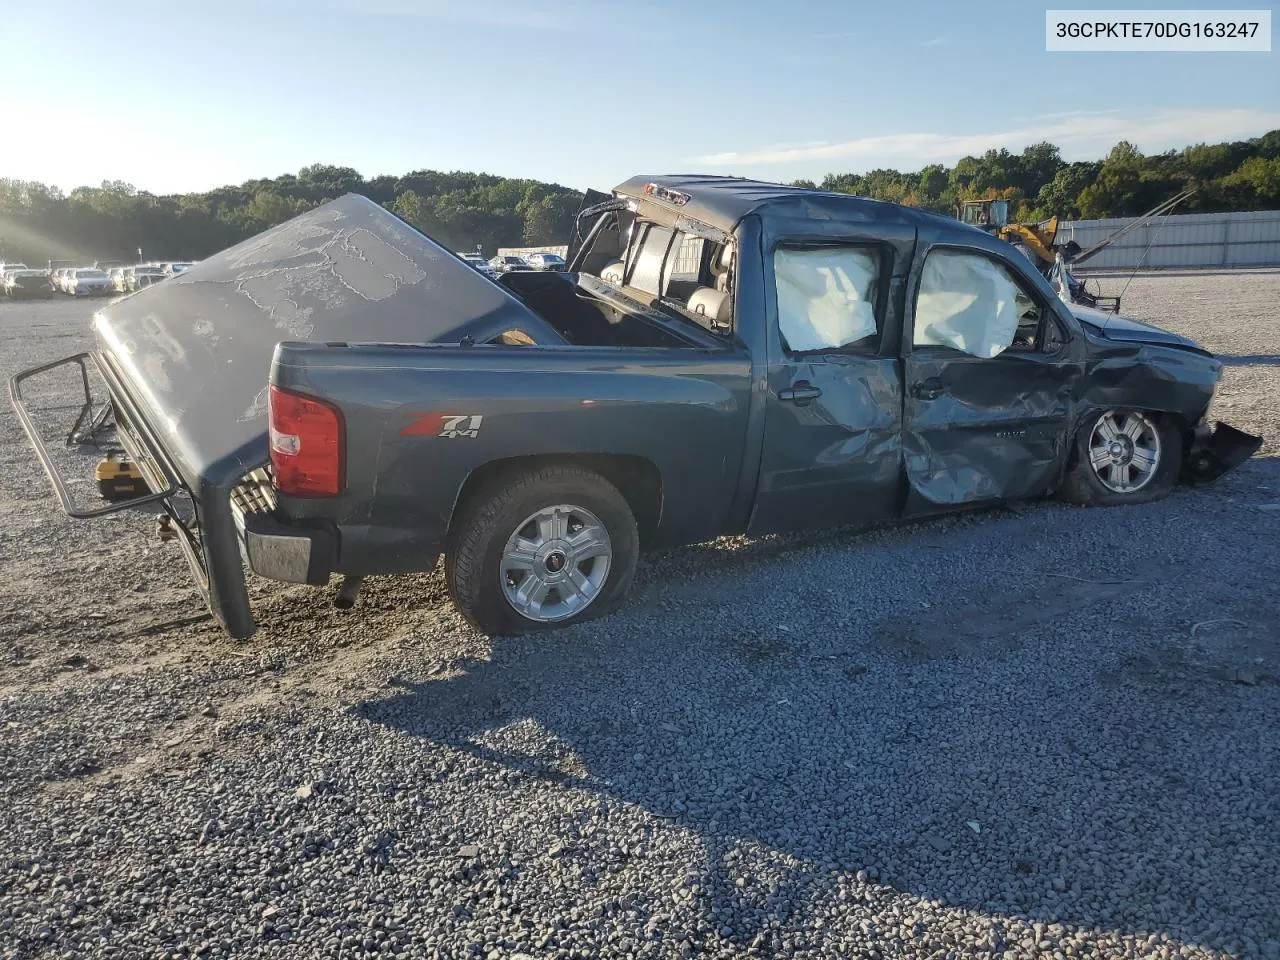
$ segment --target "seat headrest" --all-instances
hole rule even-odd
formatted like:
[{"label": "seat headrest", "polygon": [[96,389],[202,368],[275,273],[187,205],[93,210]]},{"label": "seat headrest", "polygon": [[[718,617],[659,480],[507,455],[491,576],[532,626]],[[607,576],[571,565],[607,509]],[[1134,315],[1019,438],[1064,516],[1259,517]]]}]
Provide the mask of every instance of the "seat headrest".
[{"label": "seat headrest", "polygon": [[625,269],[625,264],[621,261],[616,261],[606,265],[600,272],[600,278],[602,281],[616,285],[622,285]]},{"label": "seat headrest", "polygon": [[687,307],[692,313],[706,317],[716,324],[728,324],[731,318],[732,300],[728,292],[705,287],[698,287],[687,301]]}]

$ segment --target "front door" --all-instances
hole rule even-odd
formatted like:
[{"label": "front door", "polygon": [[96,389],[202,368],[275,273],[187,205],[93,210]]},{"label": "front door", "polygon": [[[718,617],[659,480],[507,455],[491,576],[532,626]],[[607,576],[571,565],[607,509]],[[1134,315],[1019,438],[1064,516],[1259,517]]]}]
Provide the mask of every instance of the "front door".
[{"label": "front door", "polygon": [[905,515],[923,515],[972,504],[1032,497],[1048,491],[1068,450],[1072,395],[1084,367],[1072,354],[1068,330],[1055,315],[1051,296],[1025,272],[993,252],[957,247],[935,247],[928,251],[920,270],[904,336],[903,450],[907,482]]},{"label": "front door", "polygon": [[901,483],[902,396],[897,356],[881,355],[893,248],[833,242],[820,245],[779,245],[773,254],[770,284],[776,300],[777,325],[772,324],[763,446],[756,500],[749,529],[754,534],[827,527],[890,518],[896,513]]}]

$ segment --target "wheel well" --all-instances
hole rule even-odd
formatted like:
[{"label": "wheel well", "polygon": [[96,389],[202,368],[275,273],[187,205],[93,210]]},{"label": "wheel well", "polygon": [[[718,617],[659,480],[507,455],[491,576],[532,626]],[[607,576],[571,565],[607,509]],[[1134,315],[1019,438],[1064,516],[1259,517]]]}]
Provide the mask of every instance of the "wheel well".
[{"label": "wheel well", "polygon": [[493,461],[480,466],[467,477],[459,494],[452,514],[456,517],[467,500],[488,485],[508,476],[529,472],[548,466],[574,466],[597,473],[614,485],[627,501],[636,519],[642,547],[653,540],[661,516],[662,492],[660,472],[653,462],[641,456],[618,454],[553,454],[515,457]]}]

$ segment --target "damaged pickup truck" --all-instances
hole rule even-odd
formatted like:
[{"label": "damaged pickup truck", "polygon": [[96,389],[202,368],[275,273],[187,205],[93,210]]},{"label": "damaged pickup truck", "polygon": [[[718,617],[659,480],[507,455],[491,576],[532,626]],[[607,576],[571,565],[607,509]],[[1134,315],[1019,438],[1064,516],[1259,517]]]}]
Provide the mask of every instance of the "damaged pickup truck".
[{"label": "damaged pickup truck", "polygon": [[[333,201],[104,308],[95,315],[96,350],[18,375],[10,386],[16,409],[65,507],[77,517],[151,501],[182,548],[215,616],[234,637],[255,630],[242,561],[264,578],[319,585],[341,573],[340,603],[352,604],[362,577],[432,570],[443,553],[449,591],[460,612],[482,632],[508,634],[573,623],[614,610],[628,591],[641,547],[918,517],[1049,494],[1085,504],[1139,503],[1165,495],[1179,479],[1210,480],[1254,454],[1261,440],[1205,420],[1222,364],[1192,341],[1138,322],[1069,306],[1011,245],[951,219],[867,199],[737,179],[675,176],[631,179],[581,211],[567,273],[512,272],[496,283],[377,205],[355,194]],[[110,421],[150,490],[140,500],[76,511],[23,402],[22,383],[61,364],[80,364],[87,394],[78,431]],[[87,375],[96,370],[109,390],[106,406],[95,407]]]}]

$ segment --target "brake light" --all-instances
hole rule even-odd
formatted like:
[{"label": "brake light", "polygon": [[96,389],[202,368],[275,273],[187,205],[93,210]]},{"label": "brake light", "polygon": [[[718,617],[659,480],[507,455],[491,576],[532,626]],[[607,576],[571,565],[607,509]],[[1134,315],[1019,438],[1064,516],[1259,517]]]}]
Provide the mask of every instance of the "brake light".
[{"label": "brake light", "polygon": [[283,494],[297,496],[335,496],[341,491],[343,484],[344,429],[341,413],[330,404],[291,392],[272,385],[269,390],[269,443],[275,486]]}]

